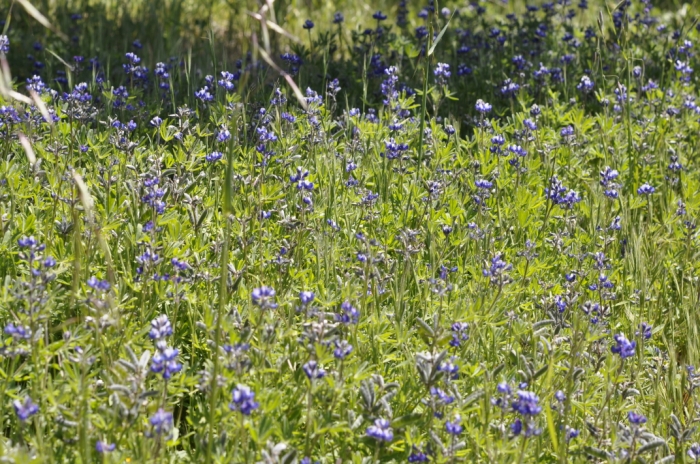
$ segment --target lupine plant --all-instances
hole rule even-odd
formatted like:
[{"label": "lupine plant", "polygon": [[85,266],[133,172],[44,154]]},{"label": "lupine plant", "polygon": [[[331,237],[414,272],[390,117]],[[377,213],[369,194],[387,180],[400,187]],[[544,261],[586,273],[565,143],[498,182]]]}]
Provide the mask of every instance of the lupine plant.
[{"label": "lupine plant", "polygon": [[0,328],[0,456],[9,462],[395,463],[530,462],[699,463],[700,291],[697,218],[700,211],[698,68],[698,6],[640,0],[383,2],[369,6],[356,2],[93,1],[17,2],[0,3]]}]

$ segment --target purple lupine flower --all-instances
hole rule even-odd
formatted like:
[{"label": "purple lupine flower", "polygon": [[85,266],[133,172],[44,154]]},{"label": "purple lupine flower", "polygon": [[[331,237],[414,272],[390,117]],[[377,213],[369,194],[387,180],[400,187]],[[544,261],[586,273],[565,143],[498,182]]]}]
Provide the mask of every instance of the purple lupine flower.
[{"label": "purple lupine flower", "polygon": [[167,316],[168,315],[160,315],[151,321],[151,328],[149,332],[149,337],[153,340],[157,341],[162,339],[173,334],[172,326]]},{"label": "purple lupine flower", "polygon": [[19,239],[18,240],[18,246],[21,248],[28,248],[32,249],[36,247],[38,243],[36,239],[32,236],[26,237],[26,236]]},{"label": "purple lupine flower", "polygon": [[21,422],[25,422],[32,416],[39,412],[39,407],[33,401],[29,396],[25,396],[22,401],[18,400],[13,400],[13,406],[16,414],[18,418]]},{"label": "purple lupine flower", "polygon": [[563,138],[565,138],[570,137],[574,135],[574,130],[573,126],[569,125],[561,129],[560,134]]},{"label": "purple lupine flower", "polygon": [[13,323],[8,323],[4,329],[4,333],[11,336],[16,340],[28,340],[31,338],[32,334],[31,328],[27,326],[17,325]]},{"label": "purple lupine flower", "polygon": [[254,400],[256,394],[247,386],[239,384],[234,389],[232,392],[232,401],[229,405],[229,408],[233,411],[239,411],[244,415],[248,416],[259,407],[259,403]]},{"label": "purple lupine flower", "polygon": [[156,435],[160,435],[169,433],[173,426],[173,413],[166,411],[162,408],[159,408],[155,414],[149,419],[149,421]]},{"label": "purple lupine flower", "polygon": [[235,85],[233,81],[237,79],[237,76],[227,71],[223,71],[220,73],[222,78],[217,81],[217,86],[224,88],[227,92],[231,92],[235,89]]},{"label": "purple lupine flower", "polygon": [[382,21],[387,19],[387,16],[380,11],[379,10],[375,12],[372,17],[376,20],[378,21]]},{"label": "purple lupine flower", "polygon": [[512,144],[507,147],[508,151],[517,156],[523,157],[527,155],[527,152],[522,146],[518,145]]},{"label": "purple lupine flower", "polygon": [[576,87],[576,89],[585,94],[589,93],[594,89],[595,85],[593,80],[591,80],[589,76],[588,76],[583,75],[580,82]]},{"label": "purple lupine flower", "polygon": [[366,430],[367,436],[371,437],[379,441],[383,441],[388,442],[392,441],[394,436],[393,431],[388,420],[383,418],[379,418],[375,420],[373,425],[369,426]]},{"label": "purple lupine flower", "polygon": [[116,446],[114,443],[107,443],[100,440],[99,439],[96,443],[95,447],[96,451],[100,454],[111,452],[115,450]]},{"label": "purple lupine flower", "polygon": [[649,195],[654,193],[655,192],[655,188],[654,187],[650,185],[645,183],[637,189],[637,194],[640,195]]},{"label": "purple lupine flower", "polygon": [[164,346],[161,348],[158,343],[157,346],[158,350],[152,359],[151,371],[155,373],[162,373],[163,378],[167,380],[171,378],[173,374],[180,372],[183,365],[176,361],[179,354],[179,350],[175,348]]},{"label": "purple lupine flower", "polygon": [[195,92],[195,97],[204,103],[210,102],[214,100],[214,96],[211,93],[208,86],[205,86],[199,90]]},{"label": "purple lupine flower", "polygon": [[446,421],[445,427],[447,432],[451,435],[457,435],[461,434],[463,430],[463,426],[461,424],[461,416],[458,414],[456,414],[452,422]]},{"label": "purple lupine flower", "polygon": [[454,322],[451,327],[452,334],[452,338],[450,342],[450,346],[456,347],[460,347],[463,341],[469,340],[469,336],[467,332],[469,328],[469,324],[462,322]]},{"label": "purple lupine flower", "polygon": [[437,63],[437,64],[433,72],[434,76],[438,85],[446,85],[448,80],[451,75],[450,69],[450,65],[445,63]]},{"label": "purple lupine flower", "polygon": [[510,426],[512,434],[515,436],[519,436],[521,434],[523,426],[521,419],[517,418],[511,426]]},{"label": "purple lupine flower", "polygon": [[545,188],[545,196],[557,205],[564,209],[572,209],[575,204],[581,201],[581,198],[577,192],[573,190],[570,190],[563,186],[563,183],[558,179],[556,175],[553,175],[550,179],[550,183],[549,187]]},{"label": "purple lupine flower", "polygon": [[108,292],[110,289],[110,282],[97,279],[94,275],[88,279],[87,284],[90,287],[96,290],[98,290],[104,292]]},{"label": "purple lupine flower", "polygon": [[512,402],[513,411],[517,412],[523,416],[530,417],[538,415],[542,411],[542,407],[538,405],[540,399],[532,392],[520,390],[517,394],[517,401]]},{"label": "purple lupine flower", "polygon": [[[350,302],[344,301],[341,305],[341,312],[335,316],[336,321],[340,322],[344,324],[357,324],[359,317],[360,313],[358,309],[353,306]],[[358,260],[360,255],[358,254]]]},{"label": "purple lupine flower", "polygon": [[421,463],[428,462],[429,460],[428,456],[419,448],[414,445],[412,448],[412,451],[408,458],[408,463]]},{"label": "purple lupine flower", "polygon": [[614,339],[616,343],[611,349],[612,353],[618,354],[623,360],[632,356],[635,354],[636,345],[636,341],[630,341],[621,333],[614,336]]},{"label": "purple lupine flower", "polygon": [[221,129],[219,130],[216,138],[217,142],[222,143],[227,141],[231,139],[231,134],[229,130],[225,127],[221,127]]},{"label": "purple lupine flower", "polygon": [[479,113],[485,114],[489,113],[492,109],[492,105],[480,99],[476,101],[475,108]]},{"label": "purple lupine flower", "polygon": [[308,378],[313,381],[314,380],[323,378],[326,374],[326,371],[318,365],[317,361],[311,360],[303,365],[303,370],[307,377]]},{"label": "purple lupine flower", "polygon": [[335,342],[334,356],[336,359],[343,360],[353,351],[353,346],[346,340],[341,340]]},{"label": "purple lupine flower", "polygon": [[647,340],[651,338],[652,334],[652,326],[645,322],[643,322],[639,324],[639,331],[635,332],[637,336],[641,336],[644,340]]},{"label": "purple lupine flower", "polygon": [[208,162],[213,163],[222,159],[223,157],[223,153],[218,151],[213,151],[215,152],[210,153],[205,156],[205,160]]},{"label": "purple lupine flower", "polygon": [[506,262],[501,259],[503,254],[499,252],[494,255],[491,261],[491,264],[489,268],[485,268],[481,271],[485,277],[490,277],[492,283],[498,283],[500,282],[505,283],[508,279],[507,272],[512,269],[512,265]]},{"label": "purple lupine flower", "polygon": [[447,378],[451,380],[455,380],[459,378],[459,366],[454,363],[455,357],[452,357],[451,359],[440,364],[437,371],[445,373]]},{"label": "purple lupine flower", "polygon": [[315,296],[314,292],[308,291],[301,291],[299,295],[302,305],[306,306],[313,302],[315,298]]},{"label": "purple lupine flower", "polygon": [[4,54],[8,54],[10,49],[10,43],[9,39],[7,35],[0,35],[0,53]]},{"label": "purple lupine flower", "polygon": [[261,286],[263,287],[253,289],[251,296],[252,301],[254,305],[261,307],[261,309],[275,309],[279,306],[274,302],[274,298],[276,293],[274,289],[266,286]]},{"label": "purple lupine flower", "polygon": [[635,412],[633,411],[629,411],[628,415],[628,419],[630,423],[634,426],[638,426],[642,425],[647,422],[647,418],[643,415]]},{"label": "purple lupine flower", "polygon": [[454,397],[448,394],[441,389],[434,386],[430,387],[430,392],[431,396],[436,397],[439,404],[446,405],[450,404],[454,401]]},{"label": "purple lupine flower", "polygon": [[511,386],[507,383],[506,382],[502,382],[497,385],[497,391],[502,394],[505,395],[510,395],[512,394],[512,390]]}]

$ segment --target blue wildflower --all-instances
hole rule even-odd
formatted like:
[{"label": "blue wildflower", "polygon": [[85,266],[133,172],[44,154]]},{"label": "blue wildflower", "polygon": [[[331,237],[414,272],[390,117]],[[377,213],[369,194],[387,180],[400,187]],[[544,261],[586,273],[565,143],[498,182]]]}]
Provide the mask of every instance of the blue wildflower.
[{"label": "blue wildflower", "polygon": [[96,443],[95,450],[96,448],[97,453],[102,454],[114,451],[116,449],[116,445],[113,443],[107,443],[100,440],[99,439]]},{"label": "blue wildflower", "polygon": [[213,151],[215,152],[210,153],[205,156],[205,160],[208,162],[213,163],[222,159],[223,157],[223,153],[218,151]]},{"label": "blue wildflower", "polygon": [[228,407],[233,411],[239,411],[244,415],[248,416],[259,407],[259,403],[255,401],[255,393],[247,386],[239,384],[232,390],[232,400]]},{"label": "blue wildflower", "polygon": [[10,43],[9,39],[7,35],[0,35],[0,53],[4,54],[8,54],[10,49]]},{"label": "blue wildflower", "polygon": [[480,99],[477,101],[475,105],[476,110],[480,113],[485,114],[489,113],[492,109],[492,105]]},{"label": "blue wildflower", "polygon": [[4,329],[4,333],[11,336],[16,340],[28,340],[31,338],[32,334],[31,328],[27,326],[17,325],[13,323],[8,323]]},{"label": "blue wildflower", "polygon": [[149,421],[156,435],[160,435],[169,433],[173,426],[173,414],[161,408],[159,408],[155,414],[149,419]]},{"label": "blue wildflower", "polygon": [[513,410],[524,416],[529,417],[538,415],[542,411],[542,407],[538,405],[540,399],[532,392],[520,390],[517,394],[517,399],[512,405]]},{"label": "blue wildflower", "polygon": [[315,295],[314,292],[308,291],[301,291],[299,295],[302,305],[306,306],[310,304],[315,299]]},{"label": "blue wildflower", "polygon": [[463,426],[461,424],[461,416],[458,414],[456,414],[452,422],[446,421],[445,427],[447,432],[452,435],[457,435],[461,434],[463,430]]},{"label": "blue wildflower", "polygon": [[394,436],[393,431],[388,420],[381,418],[375,420],[373,425],[369,426],[366,430],[367,436],[371,437],[379,441],[383,441],[388,442],[392,441]]},{"label": "blue wildflower", "polygon": [[649,340],[652,336],[652,326],[645,322],[643,322],[639,324],[639,331],[635,333],[637,336],[641,336],[644,340]]},{"label": "blue wildflower", "polygon": [[628,415],[628,419],[630,423],[634,426],[639,426],[644,424],[647,422],[647,418],[643,415],[635,412],[633,411],[629,411]]},{"label": "blue wildflower", "polygon": [[103,281],[98,279],[94,276],[93,276],[88,279],[87,284],[90,287],[96,290],[98,290],[104,292],[108,292],[110,289],[110,283],[107,281]]},{"label": "blue wildflower", "polygon": [[221,129],[219,130],[216,138],[217,142],[222,143],[227,141],[231,138],[231,134],[229,130],[225,127],[221,127]]},{"label": "blue wildflower", "polygon": [[522,422],[518,417],[511,426],[510,426],[512,434],[515,436],[519,436],[521,434],[523,426]]},{"label": "blue wildflower", "polygon": [[437,63],[437,64],[433,72],[438,85],[446,85],[448,80],[451,75],[450,69],[450,65],[445,63]]},{"label": "blue wildflower", "polygon": [[167,316],[163,314],[157,317],[151,321],[151,328],[149,332],[149,337],[153,340],[161,340],[168,336],[173,334],[172,326]]},{"label": "blue wildflower", "polygon": [[463,341],[465,341],[469,339],[468,331],[469,327],[469,323],[459,322],[454,322],[451,327],[452,334],[452,338],[449,344],[454,347],[460,347]]},{"label": "blue wildflower", "polygon": [[326,371],[318,365],[317,361],[313,360],[310,360],[302,366],[303,370],[307,377],[311,380],[321,379],[326,376]]},{"label": "blue wildflower", "polygon": [[353,346],[349,342],[345,340],[335,341],[334,357],[337,359],[342,360],[346,358],[353,350]]},{"label": "blue wildflower", "polygon": [[590,79],[590,77],[584,75],[579,83],[576,87],[579,91],[585,94],[589,93],[594,89],[595,85],[594,86],[594,81]]},{"label": "blue wildflower", "polygon": [[412,451],[408,458],[408,463],[419,463],[428,462],[429,460],[428,456],[419,448],[414,445],[412,448]]},{"label": "blue wildflower", "polygon": [[650,185],[645,183],[637,189],[637,194],[640,195],[649,195],[654,193],[655,192],[655,188],[654,187]]},{"label": "blue wildflower", "polygon": [[616,343],[611,349],[612,353],[618,354],[623,360],[632,356],[635,354],[636,342],[627,340],[627,338],[622,334],[618,334],[613,337]]},{"label": "blue wildflower", "polygon": [[204,103],[210,102],[214,100],[214,96],[210,93],[209,87],[205,86],[199,90],[195,92],[195,97]]},{"label": "blue wildflower", "polygon": [[387,19],[387,16],[380,11],[376,11],[373,15],[372,17],[376,20],[378,21],[382,21]]},{"label": "blue wildflower", "polygon": [[171,378],[173,374],[180,372],[183,365],[176,361],[180,350],[175,348],[164,346],[160,346],[164,344],[157,344],[158,351],[156,353],[152,358],[151,371],[155,373],[162,373],[163,378],[167,380]]},{"label": "blue wildflower", "polygon": [[573,126],[569,125],[561,129],[560,134],[563,138],[565,138],[570,137],[574,135],[574,130]]},{"label": "blue wildflower", "polygon": [[29,396],[25,396],[22,401],[18,400],[13,400],[13,406],[16,414],[18,418],[21,422],[25,422],[32,416],[39,412],[39,407],[33,401]]},{"label": "blue wildflower", "polygon": [[494,256],[491,261],[490,267],[482,269],[482,272],[485,277],[490,277],[492,283],[505,283],[509,282],[509,278],[507,272],[512,269],[512,265],[502,260],[502,253],[498,252]]},{"label": "blue wildflower", "polygon": [[353,306],[350,302],[344,301],[341,305],[340,311],[341,310],[340,314],[336,314],[335,320],[344,324],[355,324],[358,322],[360,313],[358,309]]},{"label": "blue wildflower", "polygon": [[263,309],[276,309],[278,306],[278,304],[274,303],[274,298],[276,294],[275,290],[273,288],[265,286],[261,286],[263,287],[253,289],[251,293],[251,297],[253,304],[262,308]]}]

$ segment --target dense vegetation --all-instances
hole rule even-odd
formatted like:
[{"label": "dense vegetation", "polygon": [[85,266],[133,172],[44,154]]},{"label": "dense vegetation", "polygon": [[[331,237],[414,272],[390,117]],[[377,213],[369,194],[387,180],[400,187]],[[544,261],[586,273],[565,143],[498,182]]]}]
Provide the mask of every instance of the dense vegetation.
[{"label": "dense vegetation", "polygon": [[0,5],[0,65],[0,324],[4,330],[0,350],[0,455],[9,462],[231,462],[235,463],[540,462],[699,463],[697,389],[700,384],[700,294],[697,217],[700,212],[699,128],[696,7],[636,1],[568,0],[529,3],[397,2],[393,4],[193,1],[91,2],[11,0]]}]

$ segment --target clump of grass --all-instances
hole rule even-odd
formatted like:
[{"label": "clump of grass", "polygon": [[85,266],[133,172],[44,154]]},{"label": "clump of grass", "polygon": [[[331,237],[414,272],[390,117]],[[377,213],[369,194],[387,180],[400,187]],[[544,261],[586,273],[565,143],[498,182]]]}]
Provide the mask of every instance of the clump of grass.
[{"label": "clump of grass", "polygon": [[[251,15],[239,8],[222,20],[220,4],[160,3],[53,5],[54,30],[39,29],[17,10],[3,5],[2,76],[19,76],[2,84],[0,102],[0,276],[5,286],[0,298],[0,384],[1,454],[17,461],[338,463],[342,462],[697,462],[700,456],[695,433],[698,348],[697,190],[696,27],[685,14],[624,2],[613,7],[597,1],[527,6],[431,4],[366,12],[350,9],[326,18],[269,3]],[[247,37],[220,28],[226,22],[254,31]]]}]

